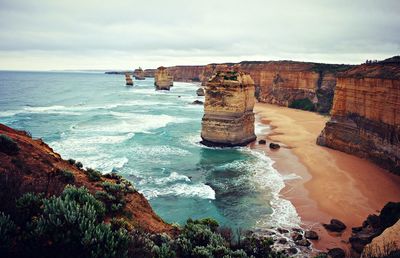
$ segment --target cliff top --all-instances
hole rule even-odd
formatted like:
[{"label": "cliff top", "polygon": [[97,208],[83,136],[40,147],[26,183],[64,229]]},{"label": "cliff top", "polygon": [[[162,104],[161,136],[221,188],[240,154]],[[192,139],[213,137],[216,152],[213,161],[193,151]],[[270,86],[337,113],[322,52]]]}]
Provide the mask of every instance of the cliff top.
[{"label": "cliff top", "polygon": [[254,84],[254,82],[250,76],[249,74],[243,72],[233,71],[217,71],[209,80],[210,83],[224,84],[228,85],[235,84],[245,85]]},{"label": "cliff top", "polygon": [[368,62],[359,66],[357,66],[339,75],[341,77],[354,78],[358,79],[367,78],[372,78],[387,79],[400,80],[400,57],[396,56],[382,61],[376,62]]},{"label": "cliff top", "polygon": [[0,125],[0,196],[3,201],[0,204],[0,210],[5,210],[9,207],[6,200],[14,200],[27,192],[42,193],[47,197],[54,195],[59,196],[63,191],[66,185],[69,184],[79,187],[84,186],[94,195],[105,190],[106,185],[117,188],[122,188],[121,192],[124,204],[123,208],[108,214],[106,218],[110,219],[114,217],[123,217],[133,225],[137,225],[150,232],[173,232],[171,226],[163,222],[154,212],[148,202],[143,195],[134,190],[129,182],[114,174],[103,175],[99,172],[88,168],[84,170],[81,163],[71,160],[67,161],[62,159],[60,155],[56,153],[46,144],[40,139],[32,139],[29,134],[23,131],[18,131],[1,124]]}]

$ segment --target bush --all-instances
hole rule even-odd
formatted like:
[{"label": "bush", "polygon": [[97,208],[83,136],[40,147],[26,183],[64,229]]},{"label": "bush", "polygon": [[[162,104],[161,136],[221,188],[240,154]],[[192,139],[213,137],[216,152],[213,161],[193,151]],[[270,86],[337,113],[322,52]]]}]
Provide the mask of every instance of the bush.
[{"label": "bush", "polygon": [[75,166],[80,169],[84,168],[83,167],[83,164],[82,163],[78,161],[78,162],[75,163]]},{"label": "bush", "polygon": [[2,134],[0,134],[0,152],[2,152],[8,155],[14,155],[18,154],[19,150],[19,148],[16,142],[12,139],[6,135]]},{"label": "bush", "polygon": [[71,171],[67,170],[59,170],[58,173],[62,180],[64,182],[68,184],[73,184],[75,181],[75,177],[73,173]]},{"label": "bush", "polygon": [[2,212],[0,212],[0,253],[5,254],[9,253],[13,243],[13,239],[16,234],[16,227],[15,223],[11,220],[9,215],[6,215]]},{"label": "bush", "polygon": [[93,197],[85,188],[76,188],[68,185],[60,197],[52,197],[44,201],[43,213],[37,223],[37,227],[35,232],[45,248],[50,253],[59,254],[61,249],[69,256],[76,255],[86,257],[126,257],[127,253],[127,246],[129,241],[129,237],[125,229],[112,230],[111,226],[103,223],[104,215],[104,205]]},{"label": "bush", "polygon": [[309,111],[313,111],[315,110],[315,106],[314,105],[308,98],[303,98],[305,99],[298,99],[293,101],[289,106],[291,108],[299,109]]},{"label": "bush", "polygon": [[95,181],[100,181],[102,176],[101,172],[98,171],[90,168],[87,168],[85,172],[89,180],[90,181],[94,182]]},{"label": "bush", "polygon": [[32,220],[32,217],[37,216],[42,212],[43,198],[43,194],[27,193],[17,199],[16,204],[16,208],[17,216],[16,220],[18,224],[23,225]]},{"label": "bush", "polygon": [[72,165],[75,165],[76,161],[73,159],[68,159],[68,163]]}]

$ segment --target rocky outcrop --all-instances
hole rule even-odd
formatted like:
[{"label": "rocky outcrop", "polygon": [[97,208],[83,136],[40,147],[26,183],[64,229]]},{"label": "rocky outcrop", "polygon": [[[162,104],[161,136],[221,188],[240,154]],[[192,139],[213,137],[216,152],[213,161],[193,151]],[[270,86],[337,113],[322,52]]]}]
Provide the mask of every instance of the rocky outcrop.
[{"label": "rocky outcrop", "polygon": [[[377,236],[381,237],[374,242],[379,243],[383,240],[385,235],[380,235],[388,228],[390,228],[398,222],[400,218],[400,203],[389,202],[384,206],[379,215],[369,215],[360,227],[352,228],[352,235],[349,240],[352,248],[352,252],[357,256],[365,250],[365,246],[375,240]],[[393,243],[393,239],[390,237],[394,236],[390,233],[386,235],[388,237],[385,242],[385,244]],[[399,226],[395,226],[392,230],[397,228]],[[370,251],[377,251],[375,250],[367,250]],[[396,248],[399,249],[400,245]],[[379,251],[384,251],[383,249]]]},{"label": "rocky outcrop", "polygon": [[169,90],[173,85],[173,78],[169,73],[165,67],[162,66],[158,68],[157,71],[155,75],[155,85],[157,90]]},{"label": "rocky outcrop", "polygon": [[400,62],[398,63],[385,63],[365,64],[354,68],[346,72],[341,74],[337,81],[333,107],[331,113],[332,117],[327,123],[317,141],[319,145],[325,146],[369,159],[382,167],[400,175]]},{"label": "rocky outcrop", "polygon": [[145,74],[142,68],[140,66],[139,68],[134,70],[133,75],[136,80],[145,80]]},{"label": "rocky outcrop", "polygon": [[[102,191],[101,182],[118,183],[118,179],[107,177],[103,177],[99,178],[99,182],[94,182],[90,181],[85,171],[72,163],[64,160],[40,139],[32,139],[26,132],[14,130],[4,125],[0,124],[0,139],[4,139],[8,142],[13,142],[17,147],[17,151],[11,153],[0,150],[0,196],[1,200],[0,207],[0,211],[6,211],[15,205],[15,200],[24,194],[29,192],[38,193],[43,193],[45,197],[56,196],[60,195],[68,183],[78,187],[85,186],[94,196],[97,191]],[[124,199],[126,203],[123,211],[107,218],[107,221],[113,217],[123,217],[129,222],[134,225],[149,232],[157,233],[164,232],[170,233],[173,229],[172,225],[167,224],[159,217],[155,214],[150,205],[143,195],[136,191],[132,191],[124,195]],[[68,171],[69,177],[65,177],[65,171]],[[12,149],[16,150],[15,145]],[[130,215],[125,217],[126,213]]]},{"label": "rocky outcrop", "polygon": [[400,219],[394,225],[388,228],[380,235],[372,240],[372,242],[364,247],[361,257],[365,258],[372,257],[382,257],[386,255],[390,255],[393,252],[398,252],[397,255],[400,255]]},{"label": "rocky outcrop", "polygon": [[198,88],[196,91],[197,96],[205,96],[205,93],[204,88]]},{"label": "rocky outcrop", "polygon": [[230,71],[216,73],[207,83],[205,87],[206,96],[205,94],[204,115],[202,121],[202,130],[201,135],[203,144],[210,146],[232,146],[245,145],[257,139],[254,132],[254,116],[253,109],[255,101],[254,94],[254,82],[248,74],[241,72]]}]

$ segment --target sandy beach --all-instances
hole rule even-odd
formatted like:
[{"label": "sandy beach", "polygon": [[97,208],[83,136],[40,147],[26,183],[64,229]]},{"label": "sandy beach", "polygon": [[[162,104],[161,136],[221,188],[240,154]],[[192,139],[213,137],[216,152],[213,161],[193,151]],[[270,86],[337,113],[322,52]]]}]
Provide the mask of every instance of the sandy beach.
[{"label": "sandy beach", "polygon": [[[266,152],[275,162],[274,166],[283,174],[294,174],[300,177],[286,181],[286,187],[281,191],[282,196],[292,202],[301,218],[304,228],[315,230],[320,236],[320,240],[313,241],[313,246],[317,249],[324,251],[328,248],[339,247],[348,248],[347,242],[351,232],[351,227],[360,226],[369,214],[377,213],[388,201],[400,201],[400,178],[378,167],[369,161],[338,151],[316,145],[316,139],[329,117],[310,112],[286,108],[268,104],[257,103],[255,109],[259,122],[269,124],[272,130],[266,137],[268,143],[272,141],[280,143],[282,147],[276,151],[271,150],[265,146],[259,145],[255,148],[263,148]],[[347,229],[341,234],[328,233],[320,223],[328,223],[331,218],[339,219],[347,225]]]}]

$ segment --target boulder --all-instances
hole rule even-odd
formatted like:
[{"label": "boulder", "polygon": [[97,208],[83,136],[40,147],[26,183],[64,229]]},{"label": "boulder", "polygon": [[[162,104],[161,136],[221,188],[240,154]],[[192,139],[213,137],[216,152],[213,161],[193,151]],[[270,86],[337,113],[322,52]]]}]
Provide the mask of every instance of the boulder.
[{"label": "boulder", "polygon": [[280,147],[280,145],[275,143],[270,143],[269,147],[272,149],[279,149]]},{"label": "boulder", "polygon": [[346,225],[342,222],[341,221],[336,219],[332,219],[330,222],[330,224],[323,224],[324,228],[328,230],[328,231],[337,232],[342,232],[345,228],[346,230]]},{"label": "boulder", "polygon": [[197,100],[193,101],[192,104],[204,105],[202,104],[204,104],[203,101]]},{"label": "boulder", "polygon": [[318,235],[315,231],[309,230],[311,231],[306,231],[304,235],[306,239],[316,240],[320,238],[319,237]]},{"label": "boulder", "polygon": [[266,144],[266,140],[262,140],[264,139],[258,141],[259,144],[264,144],[262,145]]},{"label": "boulder", "polygon": [[307,247],[311,245],[311,242],[306,239],[303,239],[295,241],[295,244],[301,246],[307,246]]},{"label": "boulder", "polygon": [[289,230],[281,228],[278,228],[277,231],[282,234],[287,233],[289,233]]},{"label": "boulder", "polygon": [[203,88],[198,88],[196,92],[197,96],[205,96],[205,93]]},{"label": "boulder", "polygon": [[291,234],[291,236],[294,241],[302,240],[303,239],[303,235],[299,233],[295,232]]},{"label": "boulder", "polygon": [[287,243],[287,239],[285,238],[280,238],[278,241],[279,244],[283,244],[283,245]]},{"label": "boulder", "polygon": [[327,253],[329,258],[345,258],[346,256],[346,254],[344,250],[340,248],[333,248],[328,251],[328,253]]}]

